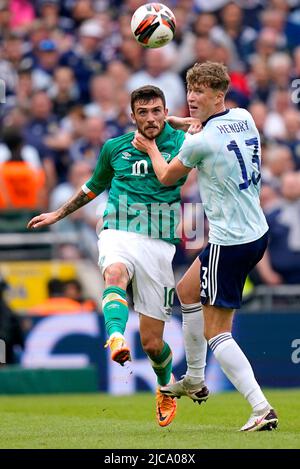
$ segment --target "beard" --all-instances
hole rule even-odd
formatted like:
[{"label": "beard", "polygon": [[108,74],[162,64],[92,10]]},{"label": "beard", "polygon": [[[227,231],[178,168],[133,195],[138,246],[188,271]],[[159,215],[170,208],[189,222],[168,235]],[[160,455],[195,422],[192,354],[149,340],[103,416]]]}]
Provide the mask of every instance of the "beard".
[{"label": "beard", "polygon": [[[161,127],[157,126],[152,126],[154,127],[147,127],[147,128],[143,130],[144,129],[138,129],[141,134],[145,137],[151,140],[153,140],[157,137],[159,136],[162,131],[164,127],[165,126]],[[155,135],[148,135],[147,131],[154,132],[155,132]]]}]

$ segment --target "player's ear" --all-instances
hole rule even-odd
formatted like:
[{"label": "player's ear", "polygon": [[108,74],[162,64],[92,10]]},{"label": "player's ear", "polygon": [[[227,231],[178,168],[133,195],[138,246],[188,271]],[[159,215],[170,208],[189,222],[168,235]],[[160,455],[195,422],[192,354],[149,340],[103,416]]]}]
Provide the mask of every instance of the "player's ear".
[{"label": "player's ear", "polygon": [[133,112],[132,111],[130,115],[133,123],[136,123],[136,119]]},{"label": "player's ear", "polygon": [[168,108],[165,108],[164,111],[165,118],[166,117],[168,116],[168,112],[169,112]]},{"label": "player's ear", "polygon": [[223,101],[225,96],[223,92],[222,91],[218,91],[216,95],[217,101],[218,104]]}]

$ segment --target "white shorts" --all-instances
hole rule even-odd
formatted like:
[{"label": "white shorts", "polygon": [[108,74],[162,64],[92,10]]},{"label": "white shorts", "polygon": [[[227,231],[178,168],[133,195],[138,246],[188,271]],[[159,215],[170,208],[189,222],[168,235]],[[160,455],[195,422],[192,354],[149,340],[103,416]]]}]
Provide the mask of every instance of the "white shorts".
[{"label": "white shorts", "polygon": [[171,317],[175,288],[175,281],[172,266],[172,262],[175,252],[175,245],[162,240],[150,238],[136,233],[110,229],[106,229],[100,233],[98,244],[99,250],[99,265],[102,275],[107,267],[115,263],[122,263],[126,265],[132,284],[134,309],[138,312],[150,317],[164,321],[169,321]]}]

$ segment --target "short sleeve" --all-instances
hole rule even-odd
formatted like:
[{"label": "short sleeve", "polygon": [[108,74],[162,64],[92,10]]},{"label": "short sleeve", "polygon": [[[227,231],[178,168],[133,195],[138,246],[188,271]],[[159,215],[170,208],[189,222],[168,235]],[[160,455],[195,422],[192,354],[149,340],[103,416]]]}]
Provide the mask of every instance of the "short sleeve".
[{"label": "short sleeve", "polygon": [[103,146],[97,161],[96,167],[91,177],[85,184],[82,188],[85,192],[91,191],[94,195],[98,195],[104,191],[110,184],[113,177],[113,169],[111,165],[111,156],[112,150],[111,145],[109,140]]},{"label": "short sleeve", "polygon": [[204,155],[204,150],[203,139],[201,133],[192,135],[188,135],[183,144],[178,155],[178,158],[185,167],[192,168],[198,166],[201,162]]}]

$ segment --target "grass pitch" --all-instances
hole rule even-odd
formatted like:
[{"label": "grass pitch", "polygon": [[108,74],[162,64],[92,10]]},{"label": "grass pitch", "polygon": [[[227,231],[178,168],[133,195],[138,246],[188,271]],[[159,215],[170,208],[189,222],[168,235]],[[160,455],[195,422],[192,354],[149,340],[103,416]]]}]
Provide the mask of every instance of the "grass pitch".
[{"label": "grass pitch", "polygon": [[200,406],[185,398],[181,398],[178,402],[177,416],[172,424],[165,428],[161,428],[156,424],[154,395],[148,393],[129,396],[115,397],[105,394],[27,396],[0,396],[0,448],[64,448],[145,449],[163,449],[228,448],[232,449],[255,448],[267,449],[288,448],[300,448],[300,407],[299,390],[266,391],[267,397],[277,410],[279,417],[279,429],[272,432],[242,433],[236,432],[246,421],[251,413],[248,405],[238,393],[234,392],[212,395],[206,403]]}]

